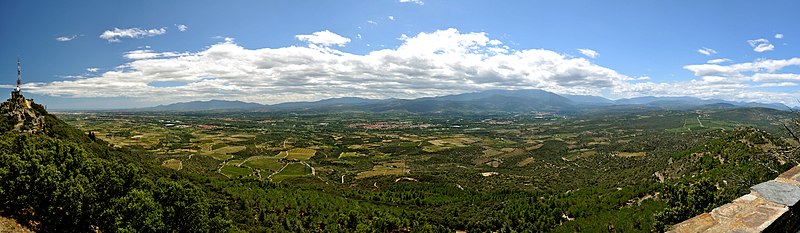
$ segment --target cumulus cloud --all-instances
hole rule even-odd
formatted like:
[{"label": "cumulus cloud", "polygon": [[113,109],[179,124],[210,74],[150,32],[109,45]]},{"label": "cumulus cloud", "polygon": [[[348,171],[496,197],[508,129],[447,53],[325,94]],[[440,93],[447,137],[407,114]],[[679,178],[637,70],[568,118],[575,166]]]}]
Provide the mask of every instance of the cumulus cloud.
[{"label": "cumulus cloud", "polygon": [[91,68],[86,68],[87,71],[90,72],[94,73],[95,72],[99,71],[99,68],[89,67]]},{"label": "cumulus cloud", "polygon": [[783,34],[779,33],[778,33],[774,35],[774,38],[778,39],[782,39],[784,36]]},{"label": "cumulus cloud", "polygon": [[150,29],[129,28],[123,29],[119,28],[115,28],[112,30],[108,30],[103,32],[99,37],[110,42],[121,42],[121,38],[139,38],[156,36],[161,35],[166,33],[166,28]]},{"label": "cumulus cloud", "polygon": [[[148,98],[153,102],[164,101],[162,96],[172,96],[174,101],[204,99],[234,99],[264,103],[310,100],[335,97],[354,96],[373,98],[412,98],[490,89],[526,89],[537,88],[564,93],[595,94],[634,79],[607,68],[593,64],[584,58],[575,58],[548,50],[536,49],[515,51],[483,33],[462,33],[455,29],[449,29],[401,37],[402,43],[398,48],[376,50],[363,55],[347,53],[326,47],[313,46],[317,43],[344,44],[345,40],[317,40],[326,36],[305,35],[296,38],[311,43],[306,47],[293,46],[274,48],[246,49],[232,42],[224,42],[213,45],[202,51],[184,54],[140,50],[130,51],[124,55],[131,60],[115,69],[82,79],[29,84],[29,91],[39,94],[66,97],[123,97]],[[182,86],[160,87],[148,84],[165,81],[187,83]]]},{"label": "cumulus cloud", "polygon": [[589,49],[578,49],[579,52],[585,56],[586,56],[593,59],[597,57],[599,54],[599,53],[593,50]]},{"label": "cumulus cloud", "polygon": [[708,60],[707,63],[712,64],[719,64],[723,63],[732,62],[732,60],[725,58],[718,58],[720,59],[716,59]]},{"label": "cumulus cloud", "polygon": [[181,24],[177,24],[175,25],[180,32],[186,32],[184,31],[188,30],[188,26]]},{"label": "cumulus cloud", "polygon": [[78,35],[73,35],[71,36],[60,36],[56,38],[56,41],[62,42],[66,42],[74,40],[77,36]]},{"label": "cumulus cloud", "polygon": [[313,44],[328,46],[335,45],[339,46],[343,46],[351,41],[350,39],[339,35],[328,30],[323,31],[315,32],[309,35],[296,35],[296,39],[303,41]]},{"label": "cumulus cloud", "polygon": [[761,38],[760,39],[750,40],[747,41],[750,46],[752,47],[755,52],[762,52],[774,50],[775,46],[770,43],[767,39]]},{"label": "cumulus cloud", "polygon": [[635,83],[641,92],[645,88],[651,88],[650,92],[662,95],[689,95],[704,98],[717,98],[744,101],[778,102],[790,105],[797,105],[796,100],[800,98],[800,94],[796,91],[773,91],[762,89],[772,87],[787,87],[796,86],[800,79],[800,74],[782,71],[789,67],[800,67],[800,58],[791,58],[789,59],[760,59],[750,62],[745,62],[727,65],[720,65],[723,62],[683,66],[699,78],[685,82],[665,83],[659,84],[649,83],[640,85]]},{"label": "cumulus cloud", "polygon": [[718,52],[713,49],[708,48],[704,47],[701,48],[696,51],[701,54],[709,56],[710,55],[715,54]]},{"label": "cumulus cloud", "polygon": [[[660,82],[644,77],[632,77],[593,63],[585,58],[567,55],[544,49],[515,50],[481,32],[461,33],[456,28],[401,36],[401,45],[395,48],[375,50],[364,54],[352,54],[309,42],[308,46],[294,46],[271,48],[244,48],[232,40],[214,44],[201,51],[186,53],[152,51],[148,49],[131,51],[125,54],[129,61],[112,70],[90,74],[83,78],[26,84],[26,90],[36,94],[65,97],[128,97],[145,104],[197,100],[222,99],[269,103],[293,101],[306,101],[349,96],[371,98],[414,98],[452,94],[492,89],[538,89],[567,94],[600,95],[613,98],[644,96],[690,96],[745,101],[779,102],[794,105],[800,94],[796,92],[781,92],[762,88],[791,85],[800,81],[796,74],[779,71],[790,66],[800,66],[800,58],[777,60],[763,60],[725,65],[719,63],[690,65],[684,67],[698,77],[688,81]],[[155,85],[164,82],[186,84],[169,86]],[[296,39],[310,42],[314,34]],[[329,44],[344,44],[323,39]]]},{"label": "cumulus cloud", "polygon": [[393,21],[394,20],[395,20],[394,16],[388,16],[388,19]]},{"label": "cumulus cloud", "polygon": [[424,2],[420,0],[399,0],[400,3],[413,3],[419,5],[424,5]]}]

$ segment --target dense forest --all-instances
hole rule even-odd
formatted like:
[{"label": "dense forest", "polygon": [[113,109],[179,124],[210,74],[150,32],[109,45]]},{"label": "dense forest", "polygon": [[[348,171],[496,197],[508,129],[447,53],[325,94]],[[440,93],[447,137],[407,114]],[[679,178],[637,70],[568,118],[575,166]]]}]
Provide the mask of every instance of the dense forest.
[{"label": "dense forest", "polygon": [[[82,232],[98,230],[106,232],[449,232],[462,229],[471,232],[572,232],[576,231],[595,232],[615,231],[634,232],[663,231],[671,225],[725,203],[745,193],[751,185],[773,178],[796,164],[760,149],[764,145],[787,147],[784,141],[756,128],[742,128],[731,131],[704,134],[701,138],[708,140],[669,155],[663,160],[640,159],[637,166],[614,175],[586,174],[598,178],[592,181],[564,182],[584,187],[560,189],[526,189],[513,186],[486,188],[463,187],[450,184],[451,180],[435,173],[416,175],[417,182],[391,182],[381,178],[371,178],[361,182],[383,188],[329,185],[324,180],[311,177],[300,177],[291,182],[280,183],[251,179],[231,179],[169,169],[150,162],[148,150],[134,147],[108,147],[109,143],[74,128],[40,109],[46,116],[47,134],[33,135],[10,130],[8,122],[3,122],[4,131],[0,137],[0,198],[2,215],[12,217],[31,228],[42,232]],[[648,163],[661,163],[666,182],[657,182],[654,178],[626,182],[622,176],[652,176]],[[444,150],[454,157],[434,158],[449,163],[462,153],[476,153],[469,147]],[[649,147],[659,151],[658,142],[630,143],[630,147]],[[553,142],[542,147],[555,153],[564,145]],[[599,158],[586,163],[616,163],[613,159]],[[551,175],[565,180],[571,175],[582,178],[582,174]],[[634,172],[642,169],[649,173],[640,175]],[[461,177],[454,180],[475,178]]]}]

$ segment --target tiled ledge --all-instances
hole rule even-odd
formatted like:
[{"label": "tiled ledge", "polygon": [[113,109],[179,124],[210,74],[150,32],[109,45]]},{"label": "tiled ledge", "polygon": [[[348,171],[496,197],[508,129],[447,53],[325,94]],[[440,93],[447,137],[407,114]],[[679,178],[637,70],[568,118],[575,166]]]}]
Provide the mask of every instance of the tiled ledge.
[{"label": "tiled ledge", "polygon": [[714,209],[709,213],[702,214],[673,226],[672,232],[680,233],[697,232],[797,232],[800,227],[800,207],[795,206],[800,200],[800,166],[797,166],[781,174],[778,178],[751,187],[751,193],[743,196],[729,203]]}]

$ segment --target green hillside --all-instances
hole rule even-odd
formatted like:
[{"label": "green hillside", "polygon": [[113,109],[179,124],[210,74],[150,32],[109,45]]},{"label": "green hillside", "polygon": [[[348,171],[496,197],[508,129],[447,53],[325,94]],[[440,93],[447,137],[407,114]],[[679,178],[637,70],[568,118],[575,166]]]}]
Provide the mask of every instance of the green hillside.
[{"label": "green hillside", "polygon": [[[642,115],[619,115],[572,119],[550,116],[458,116],[460,124],[479,125],[478,129],[452,128],[456,132],[443,133],[439,125],[450,124],[454,116],[373,114],[307,115],[296,118],[272,115],[234,115],[229,113],[142,115],[126,113],[118,115],[60,115],[72,124],[89,130],[90,135],[41,110],[36,110],[46,118],[44,134],[28,134],[6,127],[0,138],[0,199],[4,204],[1,213],[39,231],[170,232],[450,232],[461,229],[471,232],[575,232],[646,232],[665,229],[670,225],[717,206],[747,192],[747,188],[796,165],[798,154],[780,152],[791,146],[786,139],[755,128],[737,127],[744,124],[729,116],[725,127],[688,131],[674,131],[688,119],[698,119],[695,113],[657,111]],[[314,151],[314,155],[299,159],[281,155],[287,151]],[[164,127],[165,121],[195,124],[202,129]],[[214,156],[215,149],[235,148],[224,157]],[[162,165],[164,161],[181,162],[180,170]],[[230,128],[208,126],[223,121]],[[255,131],[266,122],[269,132]],[[320,121],[329,123],[322,131]],[[714,111],[707,118],[722,114]],[[405,119],[398,123],[391,123],[393,119]]]}]

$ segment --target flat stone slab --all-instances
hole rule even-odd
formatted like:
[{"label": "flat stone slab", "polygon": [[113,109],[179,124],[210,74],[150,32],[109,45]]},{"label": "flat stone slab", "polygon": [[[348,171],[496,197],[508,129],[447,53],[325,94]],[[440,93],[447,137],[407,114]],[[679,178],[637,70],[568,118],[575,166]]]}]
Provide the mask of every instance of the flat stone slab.
[{"label": "flat stone slab", "polygon": [[694,217],[681,223],[674,225],[672,230],[669,232],[678,233],[691,233],[702,232],[706,231],[710,228],[718,224],[717,221],[712,218],[711,214],[705,213]]},{"label": "flat stone slab", "polygon": [[734,200],[734,202],[745,203],[749,203],[754,201],[757,200],[758,197],[755,195],[751,194],[747,194],[743,196]]},{"label": "flat stone slab", "polygon": [[751,187],[751,190],[757,192],[760,196],[769,201],[781,204],[788,206],[793,206],[800,201],[800,187],[791,184],[779,182],[772,180],[770,180]]},{"label": "flat stone slab", "polygon": [[762,205],[763,206],[758,206],[754,212],[744,217],[739,220],[747,227],[753,229],[757,229],[758,231],[762,231],[765,229],[786,212],[789,209],[784,209],[766,206]]}]

